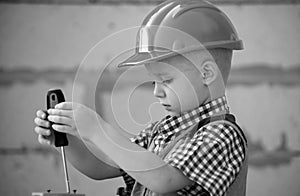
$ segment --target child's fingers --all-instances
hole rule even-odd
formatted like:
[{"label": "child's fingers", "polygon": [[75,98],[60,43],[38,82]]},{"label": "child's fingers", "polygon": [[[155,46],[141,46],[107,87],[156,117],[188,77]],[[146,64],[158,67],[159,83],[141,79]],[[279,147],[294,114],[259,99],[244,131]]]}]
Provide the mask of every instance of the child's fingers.
[{"label": "child's fingers", "polygon": [[37,116],[34,120],[35,124],[38,126],[48,128],[50,127],[50,123],[46,120],[44,120],[38,117]]},{"label": "child's fingers", "polygon": [[53,122],[53,123],[66,125],[72,127],[74,126],[74,122],[73,119],[69,118],[69,117],[54,115],[49,115],[48,118],[49,121]]},{"label": "child's fingers", "polygon": [[45,139],[45,137],[41,135],[38,135],[38,142],[45,145],[51,145],[51,141],[49,139]]},{"label": "child's fingers", "polygon": [[56,105],[55,106],[56,110],[57,109],[72,110],[74,103],[72,102],[63,102],[59,103]]},{"label": "child's fingers", "polygon": [[46,118],[46,113],[44,111],[40,110],[39,109],[36,113],[37,117],[44,119]]},{"label": "child's fingers", "polygon": [[66,134],[76,135],[76,132],[74,128],[70,126],[66,125],[57,124],[53,124],[52,127],[53,129],[59,132],[68,133]]},{"label": "child's fingers", "polygon": [[46,129],[38,126],[34,128],[35,133],[39,135],[48,136],[49,136],[51,135],[51,131],[48,129]]},{"label": "child's fingers", "polygon": [[49,115],[65,116],[66,117],[72,118],[73,114],[73,110],[57,109],[48,109],[48,111],[47,111]]}]

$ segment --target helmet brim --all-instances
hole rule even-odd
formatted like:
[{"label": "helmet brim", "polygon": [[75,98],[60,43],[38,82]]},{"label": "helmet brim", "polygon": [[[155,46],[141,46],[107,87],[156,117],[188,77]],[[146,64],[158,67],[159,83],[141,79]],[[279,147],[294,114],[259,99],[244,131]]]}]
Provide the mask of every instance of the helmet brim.
[{"label": "helmet brim", "polygon": [[137,53],[136,53],[118,65],[119,68],[124,67],[141,65],[152,62],[156,62],[160,60],[174,56],[178,54],[177,52],[165,52],[151,51],[153,52]]},{"label": "helmet brim", "polygon": [[215,48],[223,48],[233,50],[240,50],[244,49],[242,40],[237,40],[235,41],[221,41],[211,42],[204,44],[200,46],[194,46],[176,51],[170,51],[170,50],[162,52],[163,51],[159,51],[141,52],[137,52],[124,61],[118,65],[119,68],[124,67],[141,65],[152,62],[157,62],[157,61],[181,54],[187,53],[188,52],[206,49],[207,50]]}]

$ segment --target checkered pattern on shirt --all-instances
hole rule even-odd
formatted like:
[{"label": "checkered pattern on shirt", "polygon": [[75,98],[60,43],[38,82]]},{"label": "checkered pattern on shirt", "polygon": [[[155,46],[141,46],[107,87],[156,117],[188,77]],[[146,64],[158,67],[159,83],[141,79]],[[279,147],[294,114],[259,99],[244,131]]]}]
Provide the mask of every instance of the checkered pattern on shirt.
[{"label": "checkered pattern on shirt", "polygon": [[[176,192],[180,195],[199,195],[205,190],[209,192],[211,196],[219,195],[223,195],[234,180],[239,171],[245,156],[243,148],[244,148],[242,140],[234,128],[229,125],[221,124],[204,126],[198,130],[191,140],[187,140],[172,151],[165,161],[182,171],[186,176],[195,183],[191,186],[186,187]],[[152,151],[156,153],[160,152],[163,148],[171,142],[174,137],[184,130],[192,125],[199,123],[203,119],[210,117],[222,111],[228,111],[225,95],[191,111],[178,116],[167,116],[159,122],[151,124],[138,135],[131,140],[144,148],[148,148],[151,142],[154,142],[155,147]]]},{"label": "checkered pattern on shirt", "polygon": [[160,124],[157,129],[158,133],[158,137],[154,139],[154,143],[156,147],[153,152],[159,152],[166,146],[168,142],[174,138],[179,132],[195,124],[197,124],[202,120],[206,118],[210,117],[222,111],[228,111],[228,108],[225,96],[223,96],[191,111],[187,112],[184,113],[179,116],[167,116]]},{"label": "checkered pattern on shirt", "polygon": [[200,195],[202,188],[209,192],[211,196],[219,195],[218,196],[224,195],[240,170],[245,157],[244,150],[244,144],[241,137],[234,128],[228,124],[220,123],[219,124],[209,125],[203,127],[196,133],[192,139],[183,143],[175,149],[172,150],[171,154],[166,161],[171,165],[179,169],[190,179],[195,182],[192,186],[186,187],[178,192],[179,195]]}]

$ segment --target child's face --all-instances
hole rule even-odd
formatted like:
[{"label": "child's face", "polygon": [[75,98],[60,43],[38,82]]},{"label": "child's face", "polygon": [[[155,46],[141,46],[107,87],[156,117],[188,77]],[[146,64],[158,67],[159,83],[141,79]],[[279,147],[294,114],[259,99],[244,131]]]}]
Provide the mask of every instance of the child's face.
[{"label": "child's face", "polygon": [[197,107],[206,101],[209,95],[208,87],[203,84],[203,80],[200,73],[197,68],[192,65],[178,59],[174,61],[170,60],[164,62],[160,62],[150,63],[145,65],[146,69],[154,80],[154,96],[158,98],[161,104],[170,114],[175,115],[191,110]]}]

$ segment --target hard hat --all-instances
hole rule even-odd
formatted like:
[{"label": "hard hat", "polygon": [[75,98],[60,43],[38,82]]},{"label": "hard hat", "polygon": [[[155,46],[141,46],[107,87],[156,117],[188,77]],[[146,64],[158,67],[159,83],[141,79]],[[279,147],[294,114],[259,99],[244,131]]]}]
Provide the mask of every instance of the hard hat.
[{"label": "hard hat", "polygon": [[242,40],[239,39],[236,31],[233,25],[227,16],[219,9],[215,6],[205,1],[197,0],[169,0],[159,5],[147,15],[138,31],[137,37],[136,50],[135,54],[120,64],[119,67],[128,66],[133,66],[161,60],[172,56],[196,50],[205,49],[222,48],[234,50],[239,50],[243,49],[243,45]]}]

